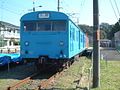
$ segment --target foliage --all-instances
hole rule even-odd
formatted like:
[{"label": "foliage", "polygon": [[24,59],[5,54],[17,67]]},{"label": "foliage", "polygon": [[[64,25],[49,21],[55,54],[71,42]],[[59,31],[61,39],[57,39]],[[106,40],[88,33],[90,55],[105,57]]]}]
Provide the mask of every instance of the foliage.
[{"label": "foliage", "polygon": [[119,30],[120,32],[120,20],[116,23],[115,24],[112,29],[110,33],[109,34],[110,37],[108,38],[112,39],[113,36],[114,38],[114,33],[118,32]]},{"label": "foliage", "polygon": [[[109,39],[109,37],[112,37],[108,34],[111,32],[112,28],[113,25],[109,25],[108,23],[101,23],[100,26],[100,35],[101,39]],[[83,25],[77,25],[84,31],[82,32],[88,33],[88,35],[92,36],[93,34],[93,26]]]},{"label": "foliage", "polygon": [[93,32],[93,26],[83,25],[77,25],[84,31],[82,32],[88,33],[88,35],[92,36]]},{"label": "foliage", "polygon": [[100,33],[100,39],[106,39],[107,37],[107,35],[105,31],[101,30]]},{"label": "foliage", "polygon": [[107,23],[101,23],[100,25],[101,35],[101,39],[110,39],[111,35],[110,37],[110,31],[111,33],[112,27],[114,25],[110,25]]}]

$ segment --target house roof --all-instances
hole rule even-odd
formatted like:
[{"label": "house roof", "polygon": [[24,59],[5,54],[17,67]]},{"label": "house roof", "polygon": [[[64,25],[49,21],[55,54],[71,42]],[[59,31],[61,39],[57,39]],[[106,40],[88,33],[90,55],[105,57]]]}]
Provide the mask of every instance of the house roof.
[{"label": "house roof", "polygon": [[0,27],[12,28],[19,29],[19,26],[14,25],[3,21],[0,21]]}]

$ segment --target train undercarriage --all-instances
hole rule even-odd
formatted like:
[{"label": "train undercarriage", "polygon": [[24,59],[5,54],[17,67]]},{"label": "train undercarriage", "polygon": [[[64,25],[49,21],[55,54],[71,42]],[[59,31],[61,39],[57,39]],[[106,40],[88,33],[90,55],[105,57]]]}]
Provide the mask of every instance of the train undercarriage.
[{"label": "train undercarriage", "polygon": [[41,69],[46,69],[44,68],[51,66],[59,68],[66,68],[70,67],[70,65],[74,62],[74,58],[68,59],[51,59],[43,57],[40,57],[39,59],[35,61],[35,65],[39,71]]},{"label": "train undercarriage", "polygon": [[51,59],[47,57],[43,56],[40,57],[35,59],[36,58],[32,59],[34,58],[28,58],[30,59],[26,58],[28,59],[24,58],[24,61],[25,63],[34,62],[35,65],[37,69],[37,70],[41,71],[39,70],[43,70],[50,67],[61,68],[67,68],[71,66],[69,65],[73,65],[71,64],[75,61],[76,57],[75,57],[68,59]]},{"label": "train undercarriage", "polygon": [[78,54],[78,55],[75,56],[69,59],[70,58],[64,58],[66,59],[61,58],[57,59],[52,59],[47,56],[41,56],[38,58],[31,58],[27,59],[29,58],[26,59],[25,57],[24,61],[27,62],[34,62],[35,65],[38,71],[39,70],[44,69],[50,67],[64,68],[66,68],[70,67],[70,66],[76,59],[77,61],[79,57],[83,55],[87,56],[92,54],[91,53],[91,51],[89,55],[88,52],[85,50],[83,54],[83,52]]}]

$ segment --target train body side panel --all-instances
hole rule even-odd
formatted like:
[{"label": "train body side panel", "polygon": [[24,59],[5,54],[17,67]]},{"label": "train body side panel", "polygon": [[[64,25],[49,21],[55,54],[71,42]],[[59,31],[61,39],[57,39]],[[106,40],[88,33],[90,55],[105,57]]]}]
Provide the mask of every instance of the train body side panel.
[{"label": "train body side panel", "polygon": [[73,22],[72,23],[70,19],[69,21],[69,58],[70,58],[80,53],[85,50],[85,44],[86,46],[85,42],[86,43],[85,39],[85,35]]}]

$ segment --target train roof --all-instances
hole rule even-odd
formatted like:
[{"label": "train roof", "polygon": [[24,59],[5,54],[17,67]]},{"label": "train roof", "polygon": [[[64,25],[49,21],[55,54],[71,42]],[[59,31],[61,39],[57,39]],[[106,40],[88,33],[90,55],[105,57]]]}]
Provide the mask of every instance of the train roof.
[{"label": "train roof", "polygon": [[46,20],[44,19],[49,20],[66,20],[70,18],[65,14],[61,12],[53,11],[37,11],[35,12],[28,13],[26,14],[21,17],[21,21],[25,21],[28,20],[26,21],[33,20]]}]

